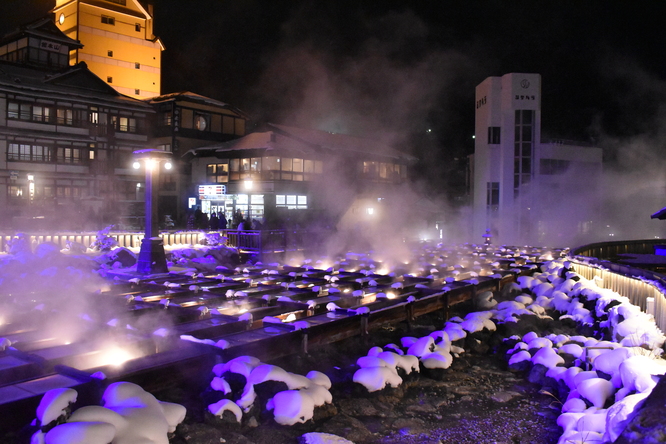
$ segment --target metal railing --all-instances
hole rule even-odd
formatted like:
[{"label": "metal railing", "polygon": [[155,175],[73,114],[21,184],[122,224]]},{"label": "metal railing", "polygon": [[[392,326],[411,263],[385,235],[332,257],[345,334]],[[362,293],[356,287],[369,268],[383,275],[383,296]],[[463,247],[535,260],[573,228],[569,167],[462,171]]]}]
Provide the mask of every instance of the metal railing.
[{"label": "metal railing", "polygon": [[621,254],[653,254],[655,246],[666,244],[666,239],[649,239],[647,240],[635,240],[623,241],[603,242],[584,245],[573,249],[571,254],[576,255],[596,258],[601,259],[613,259],[617,257]]}]

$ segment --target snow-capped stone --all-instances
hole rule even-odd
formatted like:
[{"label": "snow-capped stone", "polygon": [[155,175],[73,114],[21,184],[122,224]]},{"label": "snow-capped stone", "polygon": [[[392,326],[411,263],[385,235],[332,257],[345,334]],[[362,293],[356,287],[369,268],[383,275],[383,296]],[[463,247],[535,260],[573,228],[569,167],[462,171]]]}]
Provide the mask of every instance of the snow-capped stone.
[{"label": "snow-capped stone", "polygon": [[607,419],[606,428],[604,436],[605,441],[615,442],[631,420],[635,417],[649,393],[636,393],[625,397],[611,406],[607,412]]},{"label": "snow-capped stone", "polygon": [[353,442],[341,437],[332,434],[316,432],[311,432],[305,434],[301,436],[301,442],[304,444],[354,444]]},{"label": "snow-capped stone", "polygon": [[306,377],[315,384],[323,387],[329,390],[332,386],[330,378],[325,374],[319,371],[314,370],[307,373]]},{"label": "snow-capped stone", "polygon": [[279,424],[292,426],[297,423],[303,423],[313,418],[315,405],[314,400],[308,393],[300,390],[289,390],[279,392],[267,402],[266,409],[274,411],[274,419]]},{"label": "snow-capped stone", "polygon": [[615,389],[610,381],[600,378],[590,378],[580,382],[576,387],[581,396],[586,399],[599,409],[603,408],[606,401],[609,398],[614,394]]},{"label": "snow-capped stone", "polygon": [[46,425],[55,420],[66,413],[66,409],[77,400],[78,394],[74,389],[68,388],[59,388],[50,390],[44,394],[37,408],[37,418],[40,422],[41,425]]},{"label": "snow-capped stone", "polygon": [[529,352],[525,350],[522,350],[518,352],[513,354],[509,360],[509,366],[514,365],[520,362],[527,361],[531,360],[532,357]]},{"label": "snow-capped stone", "polygon": [[395,370],[387,367],[368,367],[364,368],[361,368],[354,373],[353,377],[353,381],[362,385],[370,392],[372,392],[383,389],[388,385],[392,387],[397,387],[402,383],[402,379]]},{"label": "snow-capped stone", "polygon": [[563,404],[562,409],[562,413],[573,412],[579,412],[579,413],[583,412],[588,409],[585,401],[580,398],[575,397],[568,400]]},{"label": "snow-capped stone", "polygon": [[564,359],[560,356],[557,353],[554,349],[548,347],[544,347],[539,349],[535,354],[532,359],[533,364],[539,364],[543,365],[548,368],[556,367],[558,365],[564,363]]},{"label": "snow-capped stone", "polygon": [[421,362],[425,368],[432,369],[446,369],[450,367],[453,361],[453,357],[449,352],[443,351],[438,351],[431,353],[429,353],[421,357]]},{"label": "snow-capped stone", "polygon": [[572,343],[570,343],[562,346],[558,349],[558,353],[561,354],[569,354],[573,356],[575,358],[580,358],[583,353],[583,349],[580,345]]},{"label": "snow-capped stone", "polygon": [[208,409],[210,413],[216,416],[222,416],[225,411],[229,411],[234,414],[238,422],[240,423],[243,415],[241,408],[237,404],[231,400],[227,399],[222,399],[216,403],[209,405]]}]

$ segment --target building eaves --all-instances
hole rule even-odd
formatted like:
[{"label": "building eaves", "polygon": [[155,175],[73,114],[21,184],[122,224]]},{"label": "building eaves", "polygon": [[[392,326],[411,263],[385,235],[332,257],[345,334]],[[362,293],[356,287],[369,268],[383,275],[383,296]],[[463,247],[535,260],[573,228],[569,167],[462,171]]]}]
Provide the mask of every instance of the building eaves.
[{"label": "building eaves", "polygon": [[177,101],[181,100],[227,109],[232,111],[249,120],[249,115],[241,110],[233,106],[215,99],[188,91],[181,91],[165,94],[147,99],[146,102],[154,104],[172,101]]},{"label": "building eaves", "polygon": [[277,153],[292,153],[296,152],[302,154],[313,151],[313,147],[283,136],[272,131],[266,132],[254,132],[240,138],[219,144],[212,145],[196,148],[189,151],[184,155],[203,156],[224,153],[262,150],[267,151],[273,151]]},{"label": "building eaves", "polygon": [[[143,101],[119,94],[114,90],[106,87],[98,89],[80,88],[73,85],[67,85],[49,80],[53,77],[60,78],[71,70],[84,69],[86,76],[95,76],[85,67],[71,67],[61,71],[51,71],[0,61],[0,91],[10,94],[33,96],[37,98],[59,100],[77,100],[89,102],[95,102],[100,106],[111,106],[134,110],[140,109],[145,112],[150,113],[154,112],[153,108]],[[96,79],[102,83],[101,78]]]}]

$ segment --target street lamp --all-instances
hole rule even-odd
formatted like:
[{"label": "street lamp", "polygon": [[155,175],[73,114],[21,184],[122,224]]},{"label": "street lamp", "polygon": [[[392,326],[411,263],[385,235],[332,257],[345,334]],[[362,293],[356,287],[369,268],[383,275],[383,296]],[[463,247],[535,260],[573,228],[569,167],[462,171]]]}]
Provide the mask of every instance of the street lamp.
[{"label": "street lamp", "polygon": [[137,272],[141,274],[147,274],[168,273],[163,242],[159,236],[157,203],[158,191],[155,185],[159,183],[160,164],[164,162],[166,170],[171,168],[171,153],[157,149],[145,149],[132,152],[135,159],[133,167],[138,170],[143,162],[145,170],[145,233],[141,245],[137,267]]}]

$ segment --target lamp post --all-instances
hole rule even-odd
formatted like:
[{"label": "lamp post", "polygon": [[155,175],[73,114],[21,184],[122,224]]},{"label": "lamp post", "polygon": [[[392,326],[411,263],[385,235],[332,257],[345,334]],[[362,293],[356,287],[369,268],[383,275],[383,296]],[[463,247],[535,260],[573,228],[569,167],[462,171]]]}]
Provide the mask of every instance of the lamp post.
[{"label": "lamp post", "polygon": [[145,233],[141,245],[137,267],[137,272],[141,274],[149,274],[168,273],[163,242],[159,236],[157,203],[158,191],[156,186],[159,182],[160,165],[163,161],[166,169],[171,169],[171,153],[157,149],[136,150],[133,154],[135,159],[134,168],[139,169],[143,163],[145,170]]}]

